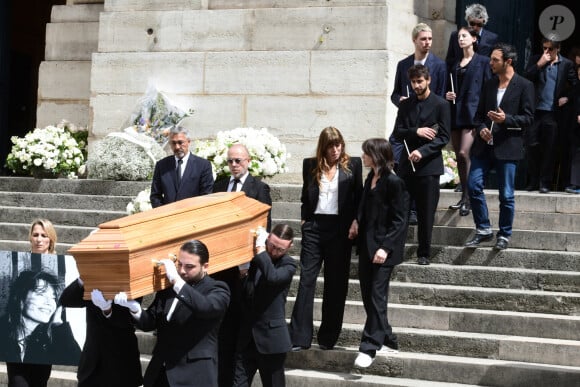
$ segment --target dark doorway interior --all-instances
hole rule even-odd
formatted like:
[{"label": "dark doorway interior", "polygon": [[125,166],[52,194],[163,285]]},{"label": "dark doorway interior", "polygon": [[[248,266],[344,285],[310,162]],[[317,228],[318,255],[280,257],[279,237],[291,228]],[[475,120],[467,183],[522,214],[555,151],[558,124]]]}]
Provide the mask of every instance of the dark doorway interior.
[{"label": "dark doorway interior", "polygon": [[4,169],[5,159],[11,148],[10,137],[16,135],[21,136],[35,127],[36,120],[36,113],[39,65],[44,59],[46,24],[50,22],[51,9],[53,5],[65,5],[67,0],[13,0],[0,2],[0,167],[3,175],[6,171]]}]

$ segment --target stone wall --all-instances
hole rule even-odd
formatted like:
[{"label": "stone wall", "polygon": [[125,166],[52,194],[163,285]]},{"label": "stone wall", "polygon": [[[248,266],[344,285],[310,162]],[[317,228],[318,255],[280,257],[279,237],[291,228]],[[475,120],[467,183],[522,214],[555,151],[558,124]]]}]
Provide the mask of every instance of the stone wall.
[{"label": "stone wall", "polygon": [[[442,57],[446,49],[448,32],[455,27],[448,20],[454,20],[455,1],[317,0],[107,0],[102,4],[71,5],[57,9],[47,32],[47,60],[42,67],[39,112],[52,109],[54,118],[72,108],[79,115],[68,119],[81,123],[81,116],[89,118],[91,144],[123,125],[151,82],[181,107],[195,109],[195,114],[183,122],[199,138],[212,137],[217,131],[241,127],[267,127],[285,143],[292,154],[290,165],[292,173],[284,176],[284,181],[300,181],[301,158],[313,154],[319,131],[329,125],[339,127],[347,139],[347,151],[359,156],[361,142],[368,137],[388,135],[393,127],[396,110],[389,100],[397,62],[413,51],[410,33],[416,22],[425,21],[434,29],[434,52]],[[55,14],[63,15],[70,7],[87,10],[83,23],[72,22],[71,18],[55,21]],[[86,87],[90,73],[90,90]],[[45,112],[41,118],[52,117]],[[79,44],[84,39],[89,43]]]}]

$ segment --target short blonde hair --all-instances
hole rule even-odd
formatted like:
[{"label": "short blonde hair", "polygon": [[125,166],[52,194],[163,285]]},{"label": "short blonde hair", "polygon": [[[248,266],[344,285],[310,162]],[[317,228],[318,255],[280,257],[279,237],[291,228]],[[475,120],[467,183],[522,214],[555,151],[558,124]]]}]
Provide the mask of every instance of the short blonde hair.
[{"label": "short blonde hair", "polygon": [[37,219],[32,222],[30,227],[29,234],[29,240],[31,240],[33,230],[35,225],[39,225],[43,228],[50,240],[48,251],[48,253],[53,254],[55,253],[55,248],[57,241],[57,236],[56,231],[51,221],[47,219]]},{"label": "short blonde hair", "polygon": [[432,33],[432,31],[431,27],[424,23],[419,23],[413,28],[412,33],[412,39],[415,40],[420,32],[424,32],[423,31]]}]

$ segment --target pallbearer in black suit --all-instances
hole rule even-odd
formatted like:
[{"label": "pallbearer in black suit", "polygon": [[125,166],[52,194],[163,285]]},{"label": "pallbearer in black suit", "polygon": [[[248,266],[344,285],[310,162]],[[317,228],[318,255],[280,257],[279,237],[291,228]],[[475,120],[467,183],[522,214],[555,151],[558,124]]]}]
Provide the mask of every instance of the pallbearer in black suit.
[{"label": "pallbearer in black suit", "polygon": [[394,133],[395,138],[405,143],[408,150],[408,156],[400,159],[398,174],[404,179],[412,200],[416,203],[418,226],[418,265],[428,265],[431,252],[431,236],[440,192],[439,177],[444,171],[441,149],[449,142],[450,132],[450,110],[448,101],[429,91],[430,79],[429,69],[422,65],[415,65],[409,69],[408,75],[416,95],[401,102],[396,121]]},{"label": "pallbearer in black suit", "polygon": [[113,303],[112,300],[106,300],[98,289],[93,289],[91,293],[91,301],[83,301],[84,288],[83,281],[79,278],[71,283],[63,292],[60,299],[64,307],[86,307],[86,338],[80,359],[77,372],[78,387],[87,387],[109,386],[114,387],[132,387],[141,386],[143,382],[140,357],[134,323],[129,310]]},{"label": "pallbearer in black suit", "polygon": [[150,199],[153,208],[187,198],[208,194],[212,192],[214,180],[211,165],[209,161],[190,153],[189,148],[191,142],[191,138],[189,132],[185,127],[175,126],[171,128],[169,136],[169,143],[174,155],[163,158],[156,163],[152,180]]},{"label": "pallbearer in black suit", "polygon": [[115,296],[114,302],[129,309],[139,328],[145,331],[157,330],[157,341],[144,376],[144,387],[182,386],[187,387],[212,387],[218,385],[218,349],[217,340],[219,325],[229,302],[229,289],[225,283],[212,279],[207,273],[209,262],[209,253],[205,244],[198,240],[191,240],[181,246],[177,259],[177,270],[174,262],[168,259],[162,260],[168,279],[173,286],[156,293],[155,298],[149,308],[143,311],[136,300],[127,300],[126,294],[120,293]]},{"label": "pallbearer in black suit", "polygon": [[310,348],[313,335],[313,307],[316,282],[322,265],[324,262],[324,285],[321,326],[318,332],[318,344],[323,349],[332,349],[338,339],[342,326],[345,300],[347,293],[352,244],[352,227],[356,225],[355,217],[362,190],[362,170],[360,157],[351,157],[346,153],[344,139],[339,130],[333,127],[327,127],[320,134],[315,157],[303,161],[303,183],[301,201],[302,244],[300,259],[301,272],[298,292],[291,319],[290,330],[294,351]]},{"label": "pallbearer in black suit", "polygon": [[[231,293],[230,305],[220,327],[219,334],[219,386],[228,387],[232,386],[235,354],[235,347],[238,337],[241,308],[241,279],[247,275],[249,264],[220,271],[213,274],[213,278],[227,283]],[[248,169],[250,161],[250,155],[246,147],[242,144],[234,144],[227,150],[227,161],[231,176],[216,181],[213,188],[213,192],[237,192],[242,191],[249,197],[271,206],[272,202],[268,185],[249,174]],[[271,218],[269,211],[266,230],[270,230]]]},{"label": "pallbearer in black suit", "polygon": [[475,118],[475,139],[472,149],[472,162],[468,180],[468,189],[476,231],[475,236],[464,245],[468,247],[477,247],[481,242],[491,240],[493,236],[484,190],[486,177],[492,167],[496,169],[498,179],[500,208],[497,237],[495,249],[502,250],[507,248],[512,232],[512,227],[515,210],[514,184],[517,164],[524,156],[523,135],[534,119],[534,88],[531,82],[515,73],[514,67],[517,59],[517,52],[513,46],[503,43],[498,43],[492,52],[490,63],[492,72],[498,76],[491,79],[485,84]]},{"label": "pallbearer in black suit", "polygon": [[263,387],[285,387],[284,365],[287,353],[291,348],[291,342],[285,318],[285,307],[288,290],[296,269],[294,259],[287,254],[292,245],[294,236],[292,228],[284,224],[277,224],[269,235],[264,229],[256,237],[256,254],[251,262],[248,276],[244,278],[243,291],[243,303],[240,334],[237,346],[237,350],[234,381],[233,386],[240,387],[250,386],[258,369]]},{"label": "pallbearer in black suit", "polygon": [[397,336],[393,333],[387,317],[387,310],[390,278],[395,266],[403,261],[405,243],[408,227],[407,222],[408,218],[409,198],[404,182],[393,173],[393,155],[389,142],[382,138],[368,139],[362,145],[363,154],[362,159],[365,167],[372,168],[364,184],[363,194],[357,216],[359,228],[354,231],[358,234],[359,268],[359,279],[365,311],[367,316],[355,365],[356,367],[365,368],[371,365],[378,351],[391,352],[398,350]]}]

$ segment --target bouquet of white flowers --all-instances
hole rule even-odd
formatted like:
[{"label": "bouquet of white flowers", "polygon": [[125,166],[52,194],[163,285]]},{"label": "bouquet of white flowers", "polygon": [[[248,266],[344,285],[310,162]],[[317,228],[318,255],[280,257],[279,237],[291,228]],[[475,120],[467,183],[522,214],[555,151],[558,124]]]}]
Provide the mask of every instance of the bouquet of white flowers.
[{"label": "bouquet of white flowers", "polygon": [[127,205],[126,210],[127,214],[131,215],[137,213],[146,211],[152,209],[150,201],[150,188],[140,191],[136,197]]},{"label": "bouquet of white flowers", "polygon": [[216,180],[229,175],[229,170],[227,167],[227,150],[232,144],[240,143],[246,146],[249,152],[250,156],[249,170],[250,174],[256,177],[270,177],[280,173],[288,172],[288,168],[286,163],[290,155],[283,144],[265,128],[258,129],[250,128],[238,128],[231,130],[218,132],[215,140],[201,140],[195,141],[193,153],[201,157],[208,159],[211,163]]},{"label": "bouquet of white flowers", "polygon": [[14,144],[10,153],[7,157],[6,166],[17,174],[47,177],[56,177],[61,176],[69,178],[76,178],[78,173],[82,174],[84,170],[84,157],[82,151],[86,145],[78,143],[65,126],[48,126],[44,128],[37,128],[22,137],[13,136],[10,141]]},{"label": "bouquet of white flowers", "polygon": [[445,186],[449,185],[453,187],[459,183],[459,178],[455,153],[453,151],[443,150],[442,153],[444,164],[444,174],[440,176],[440,186]]}]

